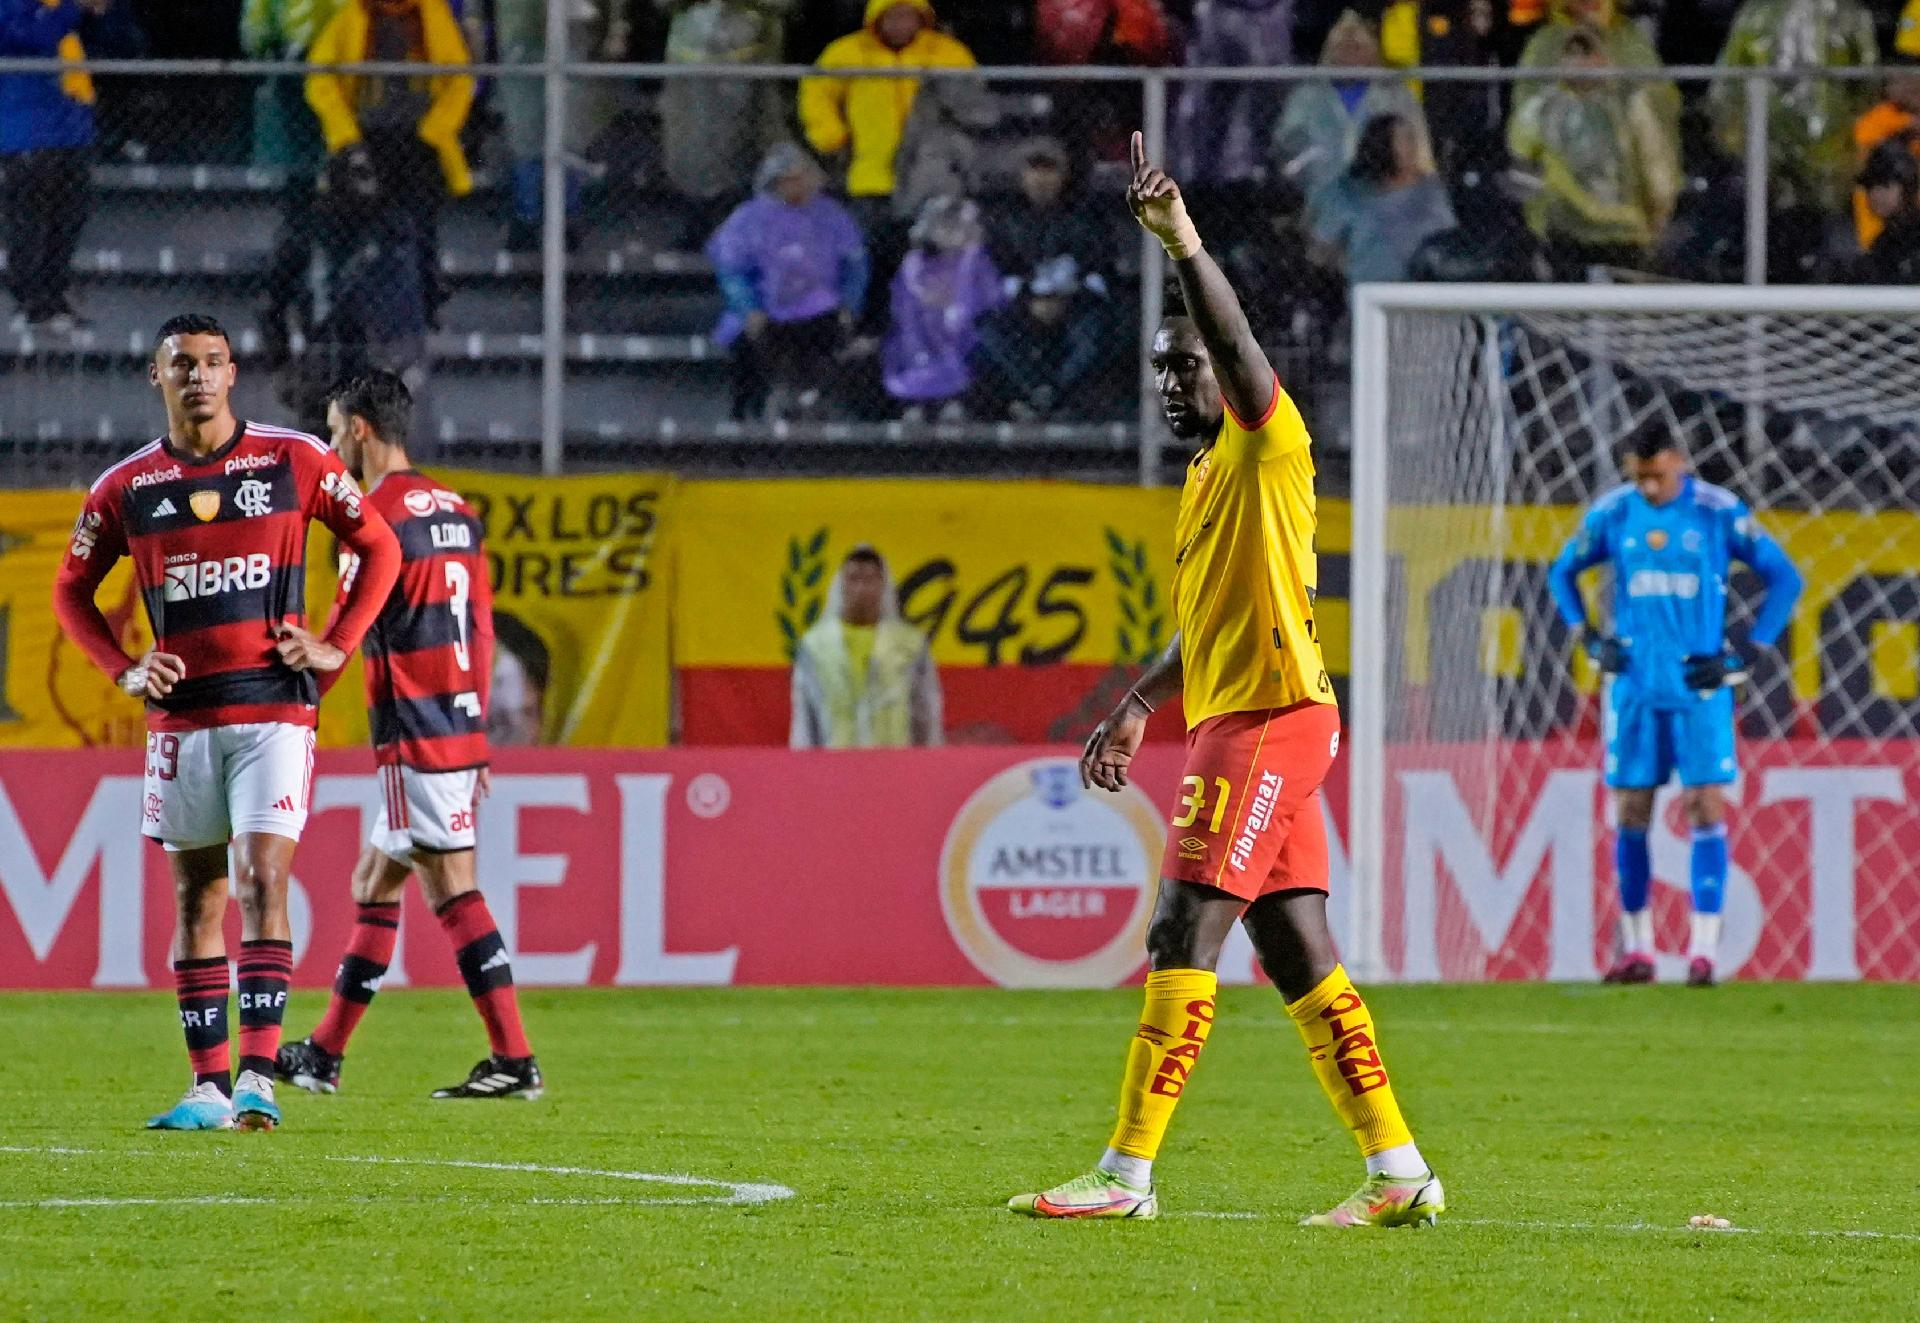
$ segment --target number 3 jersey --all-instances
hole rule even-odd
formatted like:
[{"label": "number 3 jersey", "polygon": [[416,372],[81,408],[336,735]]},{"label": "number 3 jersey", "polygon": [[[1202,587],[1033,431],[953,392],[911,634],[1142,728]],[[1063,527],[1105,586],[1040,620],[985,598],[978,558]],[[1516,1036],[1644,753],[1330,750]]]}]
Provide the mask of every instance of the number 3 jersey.
[{"label": "number 3 jersey", "polygon": [[[305,627],[306,546],[310,521],[321,520],[348,546],[378,562],[375,593],[382,595],[396,555],[383,519],[363,508],[364,499],[338,456],[314,436],[246,421],[226,444],[201,457],[176,449],[163,437],[104,471],[89,491],[55,582],[54,605],[63,630],[103,672],[116,676],[130,664],[119,639],[92,603],[96,590],[118,560],[129,557],[157,650],[180,657],[185,676],[165,698],[147,702],[150,731],[178,732],[247,723],[316,724],[319,687],[312,671],[295,671],[279,659],[274,630],[284,622]],[[329,642],[351,653],[367,625],[373,604],[362,598],[352,612],[336,611]]]},{"label": "number 3 jersey", "polygon": [[[403,556],[399,577],[362,643],[371,736],[379,764],[399,764],[424,771],[453,771],[481,766],[487,763],[486,717],[493,651],[492,596],[480,520],[457,493],[415,470],[388,473],[367,495],[367,502],[393,526]],[[343,555],[339,592],[344,601],[360,568],[357,556]]]}]

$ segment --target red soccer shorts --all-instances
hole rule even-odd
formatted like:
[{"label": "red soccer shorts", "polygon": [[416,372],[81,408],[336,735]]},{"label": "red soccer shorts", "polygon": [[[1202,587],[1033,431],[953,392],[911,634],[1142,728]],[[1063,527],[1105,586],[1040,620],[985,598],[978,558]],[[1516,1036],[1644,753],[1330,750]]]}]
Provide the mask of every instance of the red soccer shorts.
[{"label": "red soccer shorts", "polygon": [[1329,858],[1319,790],[1338,748],[1340,718],[1334,705],[1305,702],[1285,708],[1225,714],[1207,719],[1188,732],[1185,774],[1176,802],[1162,868],[1164,877],[1218,888],[1250,902],[1270,892],[1304,888],[1327,891]]}]

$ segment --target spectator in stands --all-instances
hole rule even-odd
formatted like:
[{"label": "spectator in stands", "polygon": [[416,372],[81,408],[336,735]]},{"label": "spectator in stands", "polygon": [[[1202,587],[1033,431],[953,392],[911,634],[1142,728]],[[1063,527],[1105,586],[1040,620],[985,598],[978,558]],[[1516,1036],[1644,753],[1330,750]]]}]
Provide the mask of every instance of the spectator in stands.
[{"label": "spectator in stands", "polygon": [[[1528,206],[1529,221],[1546,243],[1555,270],[1565,279],[1582,279],[1592,265],[1610,265],[1647,269],[1653,247],[1671,216],[1681,185],[1676,142],[1663,124],[1647,89],[1574,76],[1553,85],[1517,108],[1509,128],[1509,147],[1516,164],[1536,178],[1538,189]],[[1587,28],[1569,35],[1561,46],[1561,61],[1570,68],[1599,70],[1607,67],[1603,36]]]},{"label": "spectator in stands", "polygon": [[1000,277],[985,247],[977,204],[959,198],[937,198],[928,202],[910,232],[911,248],[892,281],[889,323],[881,353],[883,383],[890,398],[904,408],[904,417],[918,421],[933,415],[943,422],[965,418],[964,398],[973,384],[969,360],[975,345],[977,320],[1003,302]]},{"label": "spectator in stands", "polygon": [[[1344,78],[1335,73],[1328,78],[1296,84],[1272,135],[1269,154],[1273,170],[1310,198],[1322,187],[1341,176],[1352,159],[1363,125],[1382,115],[1398,117],[1412,128],[1421,160],[1430,169],[1432,161],[1422,109],[1411,88],[1403,81]],[[1342,14],[1328,35],[1318,64],[1328,70],[1376,67],[1383,63],[1376,30],[1351,9]]]},{"label": "spectator in stands", "polygon": [[971,68],[975,59],[963,44],[935,29],[935,11],[929,0],[868,0],[863,28],[828,45],[815,64],[823,72],[802,80],[798,100],[799,118],[811,147],[826,157],[846,156],[845,186],[849,197],[882,212],[871,200],[886,201],[895,189],[895,157],[922,81],[918,78],[844,77],[831,72],[840,69]]},{"label": "spectator in stands", "polygon": [[[1035,53],[1041,64],[1081,66],[1091,65],[1162,66],[1174,60],[1171,32],[1161,0],[1035,0]],[[1129,136],[1140,123],[1140,93],[1137,85],[1121,82],[1079,80],[1063,82],[1049,89],[1057,124],[1072,125],[1075,140],[1100,160],[1124,160]]]},{"label": "spectator in stands", "polygon": [[[532,252],[541,247],[544,192],[544,82],[537,76],[508,76],[495,84],[512,164],[509,220],[503,244],[509,251]],[[572,220],[578,209],[586,174],[581,166],[615,118],[619,91],[613,80],[600,78],[567,79],[564,150],[569,158],[564,190],[568,248],[576,247],[581,235]],[[629,29],[623,6],[616,4],[567,4],[566,59],[577,62],[623,59]],[[495,0],[500,58],[504,63],[538,65],[546,56],[546,0]],[[717,114],[711,127],[718,138],[727,126]]]},{"label": "spectator in stands", "polygon": [[[89,173],[95,134],[93,81],[85,71],[77,69],[60,73],[0,75],[0,174],[4,174],[8,288],[18,306],[13,327],[67,334],[81,321],[68,297],[72,260],[88,215],[91,191]],[[74,64],[88,57],[82,38],[87,27],[108,14],[113,0],[70,0],[61,4],[35,0],[0,0],[0,57],[58,58]]]},{"label": "spectator in stands", "polygon": [[[1257,178],[1265,172],[1266,135],[1279,116],[1282,102],[1280,84],[1264,82],[1187,82],[1180,91],[1175,117],[1174,154],[1176,176],[1190,185]],[[1190,67],[1269,67],[1295,64],[1293,37],[1295,0],[1201,0],[1194,10],[1192,35],[1186,47],[1185,64]]]},{"label": "spectator in stands", "polygon": [[1552,271],[1539,239],[1530,228],[1520,204],[1514,197],[1511,176],[1503,157],[1474,160],[1456,176],[1451,197],[1459,225],[1429,237],[1410,259],[1407,278],[1417,281],[1454,282],[1531,282],[1552,280]]},{"label": "spectator in stands", "polygon": [[[1424,85],[1423,103],[1436,161],[1444,177],[1452,182],[1481,165],[1486,144],[1502,141],[1509,88],[1503,83],[1429,79]],[[1492,68],[1500,66],[1508,37],[1506,5],[1490,0],[1431,0],[1418,6],[1416,63],[1432,68]]]},{"label": "spectator in stands", "polygon": [[871,545],[859,544],[848,553],[832,586],[821,621],[798,640],[793,659],[790,746],[795,749],[936,747],[943,742],[942,694],[926,638],[901,618],[897,594],[886,561]]},{"label": "spectator in stands", "polygon": [[1030,140],[1019,149],[1019,193],[996,201],[987,211],[989,251],[997,268],[1005,272],[1032,272],[1058,256],[1071,256],[1082,275],[1104,287],[1112,272],[1117,239],[1110,219],[1111,203],[1089,198],[1078,185],[1067,150],[1058,138],[1044,135]]},{"label": "spectator in stands", "polygon": [[[1587,41],[1598,41],[1607,66],[1622,69],[1661,69],[1660,55],[1638,25],[1622,11],[1616,0],[1551,0],[1547,21],[1537,28],[1524,47],[1520,59],[1520,68],[1567,68],[1566,45],[1577,33],[1583,33]],[[1681,100],[1676,85],[1667,79],[1615,84],[1620,87],[1646,90],[1648,102],[1670,132],[1677,134]],[[1513,103],[1516,114],[1529,100],[1553,87],[1550,83],[1530,81],[1517,84]]]},{"label": "spectator in stands", "polygon": [[1092,418],[1107,412],[1118,394],[1114,372],[1125,344],[1103,282],[1083,271],[1072,256],[1063,254],[1043,262],[1025,277],[1009,277],[1011,304],[983,318],[974,362],[979,372],[976,413],[984,417],[1003,416],[1020,422]]},{"label": "spectator in stands", "polygon": [[1891,139],[1873,148],[1857,180],[1880,227],[1871,247],[1853,263],[1851,277],[1854,283],[1920,285],[1920,164],[1906,139]]},{"label": "spectator in stands", "polygon": [[[710,230],[716,209],[731,205],[750,189],[756,168],[769,148],[787,136],[781,87],[773,81],[741,78],[668,79],[661,87],[659,106],[665,174],[674,191],[694,205],[696,233]],[[655,0],[673,11],[665,54],[668,64],[779,64],[783,57],[786,17],[797,7],[796,0]]]},{"label": "spectator in stands", "polygon": [[[1858,0],[1746,0],[1737,14],[1718,63],[1731,71],[1749,68],[1796,69],[1804,76],[1768,84],[1769,203],[1775,213],[1801,211],[1836,230],[1837,248],[1854,247],[1843,219],[1856,166],[1851,128],[1872,100],[1869,83],[1820,77],[1821,68],[1876,64],[1879,52],[1872,16]],[[1746,90],[1743,79],[1728,76],[1713,83],[1708,100],[1724,148],[1736,156],[1744,155]]]},{"label": "spectator in stands", "polygon": [[1122,65],[1156,67],[1168,64],[1173,55],[1173,43],[1166,15],[1158,0],[1035,0],[1036,50],[1042,63],[1060,65]]},{"label": "spectator in stands", "polygon": [[[431,322],[442,300],[437,271],[437,217],[445,198],[466,196],[474,186],[460,136],[475,95],[475,81],[470,75],[441,74],[418,78],[314,72],[306,80],[306,97],[318,118],[329,154],[365,159],[377,177],[380,204],[405,211],[422,241],[423,265],[421,280]],[[309,53],[315,63],[347,64],[381,61],[459,65],[470,62],[468,47],[447,0],[349,0],[322,30]]]},{"label": "spectator in stands", "polygon": [[939,196],[968,196],[978,191],[981,181],[979,140],[999,122],[999,103],[981,80],[948,78],[926,80],[915,97],[896,151],[889,235],[893,239],[892,260],[898,262],[898,239],[928,199]]},{"label": "spectator in stands", "polygon": [[824,370],[847,346],[869,282],[869,258],[859,229],[846,207],[823,193],[825,173],[800,147],[782,143],[769,152],[756,172],[756,196],[739,206],[716,231],[706,247],[728,305],[714,339],[736,349],[735,418],[817,416],[830,385]]},{"label": "spectator in stands", "polygon": [[1344,311],[1345,287],[1339,274],[1313,262],[1308,254],[1312,246],[1306,227],[1305,198],[1286,180],[1271,180],[1264,183],[1236,186],[1228,196],[1232,204],[1202,216],[1209,232],[1209,247],[1239,294],[1250,321],[1264,337],[1304,340],[1338,321]]},{"label": "spectator in stands", "polygon": [[[407,208],[390,205],[382,196],[383,182],[370,156],[346,151],[331,157],[297,226],[283,236],[268,275],[268,305],[262,322],[267,361],[276,373],[280,398],[303,424],[324,418],[330,391],[340,382],[377,368],[401,374],[416,392],[424,385],[429,309],[428,273],[434,258],[420,219]],[[308,280],[317,260],[325,295],[324,314],[318,316]],[[306,342],[305,352],[295,358],[289,349],[296,333]]]},{"label": "spectator in stands", "polygon": [[1341,267],[1350,286],[1369,281],[1404,281],[1412,254],[1432,235],[1452,227],[1455,220],[1444,189],[1429,163],[1423,160],[1411,125],[1396,115],[1381,115],[1369,120],[1363,128],[1348,168],[1308,199],[1308,221],[1316,256],[1324,265]]},{"label": "spectator in stands", "polygon": [[[1871,108],[1854,123],[1853,136],[1859,159],[1863,166],[1874,149],[1883,142],[1898,138],[1906,141],[1920,153],[1920,60],[1897,50],[1887,62],[1899,68],[1885,79],[1884,99]],[[1853,196],[1853,210],[1859,246],[1863,252],[1871,248],[1880,231],[1882,222],[1869,203],[1864,189],[1856,186]]]},{"label": "spectator in stands", "polygon": [[[308,169],[325,156],[325,147],[315,117],[306,102],[304,83],[299,77],[264,78],[255,91],[252,158],[255,163]],[[241,16],[241,48],[247,59],[266,61],[304,61],[313,43],[347,0],[247,0]]]}]

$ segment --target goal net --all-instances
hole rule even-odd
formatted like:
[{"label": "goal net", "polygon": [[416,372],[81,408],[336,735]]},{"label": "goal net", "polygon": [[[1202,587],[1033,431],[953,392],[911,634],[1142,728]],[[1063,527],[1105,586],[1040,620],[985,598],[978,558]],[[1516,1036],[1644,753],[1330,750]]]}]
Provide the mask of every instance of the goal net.
[{"label": "goal net", "polygon": [[[1778,651],[1762,653],[1738,706],[1741,778],[1728,789],[1731,850],[1720,968],[1738,978],[1920,978],[1920,562],[1920,293],[1810,288],[1385,285],[1357,290],[1355,311],[1349,835],[1355,907],[1347,928],[1354,961],[1377,979],[1592,978],[1613,954],[1616,920],[1610,804],[1601,777],[1599,682],[1549,600],[1546,570],[1592,498],[1621,481],[1616,448],[1632,426],[1653,415],[1682,437],[1698,474],[1743,498],[1800,569],[1806,590]],[[1682,973],[1688,910],[1688,834],[1675,786],[1656,800],[1654,906],[1662,979]],[[1729,633],[1741,638],[1759,597],[1757,577],[1735,570]],[[1611,590],[1604,566],[1587,577],[1590,617],[1604,620]]]}]

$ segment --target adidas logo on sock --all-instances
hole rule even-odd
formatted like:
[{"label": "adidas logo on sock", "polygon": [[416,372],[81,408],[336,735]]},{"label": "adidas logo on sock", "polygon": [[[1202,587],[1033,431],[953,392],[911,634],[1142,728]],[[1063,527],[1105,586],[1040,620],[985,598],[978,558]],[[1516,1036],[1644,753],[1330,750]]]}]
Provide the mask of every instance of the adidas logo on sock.
[{"label": "adidas logo on sock", "polygon": [[173,516],[177,514],[177,510],[170,497],[166,497],[152,510],[153,517]]},{"label": "adidas logo on sock", "polygon": [[494,953],[491,957],[480,966],[480,972],[484,972],[494,968],[503,967],[509,964],[509,956],[503,947]]}]

